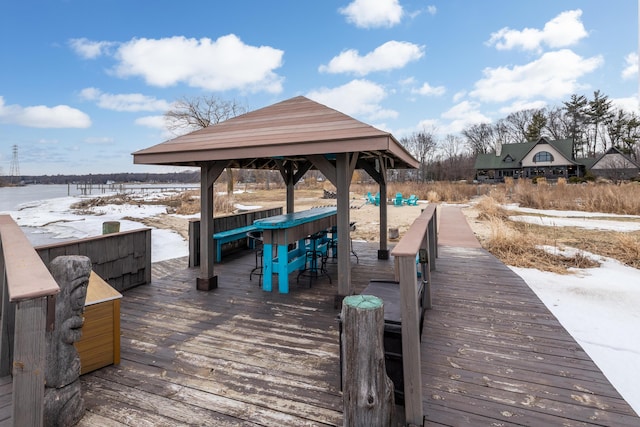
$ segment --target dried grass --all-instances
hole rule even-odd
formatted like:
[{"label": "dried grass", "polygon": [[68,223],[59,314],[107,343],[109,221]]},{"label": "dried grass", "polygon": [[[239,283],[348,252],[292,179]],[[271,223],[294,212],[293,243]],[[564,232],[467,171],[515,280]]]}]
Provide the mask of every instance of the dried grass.
[{"label": "dried grass", "polygon": [[484,197],[476,204],[480,212],[478,219],[488,221],[490,225],[490,237],[482,244],[485,248],[506,264],[524,268],[534,268],[559,274],[570,274],[569,268],[587,268],[600,266],[597,262],[591,260],[579,252],[571,257],[558,253],[552,253],[542,248],[548,244],[548,234],[540,234],[538,229],[534,232],[524,224],[509,221],[507,213],[503,210],[495,200],[490,197]]}]

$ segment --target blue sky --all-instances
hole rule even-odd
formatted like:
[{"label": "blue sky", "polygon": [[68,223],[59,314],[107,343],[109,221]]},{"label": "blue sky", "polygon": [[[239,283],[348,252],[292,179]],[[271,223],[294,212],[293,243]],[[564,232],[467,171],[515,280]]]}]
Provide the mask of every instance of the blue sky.
[{"label": "blue sky", "polygon": [[173,168],[133,165],[131,153],[172,138],[163,126],[162,114],[179,98],[214,95],[224,100],[234,100],[252,110],[301,94],[400,137],[425,129],[435,129],[439,135],[456,134],[468,124],[495,121],[519,109],[559,105],[575,93],[589,97],[598,89],[623,109],[638,112],[638,3],[631,0],[517,0],[342,0],[305,1],[297,0],[172,1],[158,0],[20,0],[0,3],[0,173],[9,174],[13,144],[18,145],[20,170],[23,175],[126,172],[168,172]]}]

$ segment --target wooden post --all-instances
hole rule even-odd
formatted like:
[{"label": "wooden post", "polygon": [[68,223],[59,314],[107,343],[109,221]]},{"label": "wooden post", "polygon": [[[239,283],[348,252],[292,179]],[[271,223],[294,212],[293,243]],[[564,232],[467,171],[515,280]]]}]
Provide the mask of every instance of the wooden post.
[{"label": "wooden post", "polygon": [[395,421],[394,386],[386,374],[383,343],[384,311],[382,299],[369,295],[353,295],[343,299],[341,318],[343,323],[341,340],[342,344],[343,410],[343,423],[344,427],[359,426],[391,426]]},{"label": "wooden post", "polygon": [[350,177],[349,157],[348,153],[336,154],[336,172],[337,208],[338,258],[338,294],[342,296],[352,295],[355,291],[351,280],[350,237],[350,220],[349,191],[351,176]]},{"label": "wooden post", "polygon": [[12,421],[14,426],[43,426],[45,381],[45,365],[46,355],[45,332],[47,305],[47,297],[42,297],[17,302],[15,323],[16,331],[14,356],[12,373],[13,377],[13,402]]}]

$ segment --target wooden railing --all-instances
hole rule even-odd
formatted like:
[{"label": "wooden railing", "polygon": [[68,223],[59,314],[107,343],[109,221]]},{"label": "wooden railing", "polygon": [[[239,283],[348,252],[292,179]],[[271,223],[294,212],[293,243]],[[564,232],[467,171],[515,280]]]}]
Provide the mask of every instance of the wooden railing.
[{"label": "wooden railing", "polygon": [[47,265],[58,256],[69,255],[79,255],[86,256],[91,259],[93,271],[106,281],[115,289],[121,292],[136,286],[151,283],[151,266],[152,262],[151,241],[151,228],[142,228],[127,231],[39,246],[35,248],[43,262]]},{"label": "wooden railing", "polygon": [[39,426],[43,425],[46,352],[45,335],[47,327],[53,324],[55,313],[55,295],[59,292],[59,288],[49,271],[16,223],[7,215],[0,215],[0,278],[2,286],[1,335],[0,346],[0,376],[13,375],[12,409],[12,424],[16,426]]},{"label": "wooden railing", "polygon": [[435,269],[435,261],[437,254],[437,205],[429,204],[414,222],[404,236],[393,249],[391,253],[394,257],[396,279],[399,283],[402,318],[402,346],[405,410],[406,424],[422,425],[423,421],[420,345],[418,290],[418,280],[422,280],[425,288],[422,307],[431,308],[431,283],[430,272]]}]

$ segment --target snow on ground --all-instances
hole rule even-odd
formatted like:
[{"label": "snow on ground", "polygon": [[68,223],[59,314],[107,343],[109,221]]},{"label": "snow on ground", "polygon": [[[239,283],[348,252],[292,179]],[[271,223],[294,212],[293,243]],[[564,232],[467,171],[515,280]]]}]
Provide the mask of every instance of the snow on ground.
[{"label": "snow on ground", "polygon": [[[147,227],[142,223],[122,218],[140,219],[166,213],[166,207],[161,205],[134,205],[124,204],[120,205],[112,204],[94,207],[86,212],[80,213],[71,209],[71,205],[82,199],[78,197],[62,197],[35,202],[31,202],[20,205],[16,211],[3,212],[10,214],[19,226],[28,228],[30,237],[38,244],[43,243],[38,238],[38,234],[46,234],[46,241],[50,243],[59,240],[65,240],[90,237],[101,235],[103,222],[110,221],[120,221],[120,231],[125,231]],[[152,228],[152,262],[188,255],[188,243],[176,232],[169,230]]]},{"label": "snow on ground", "polygon": [[509,216],[510,220],[523,222],[546,226],[568,227],[566,226],[577,227],[587,229],[593,229],[624,232],[629,231],[636,231],[640,230],[640,216],[634,215],[623,215],[600,213],[576,211],[543,210],[539,210],[528,208],[522,208],[515,205],[503,205],[504,208],[521,213],[528,213],[532,215],[515,215]]},{"label": "snow on ground", "polygon": [[[584,349],[618,391],[639,415],[640,413],[640,339],[640,270],[625,266],[616,260],[580,251],[584,255],[598,260],[601,264],[599,268],[573,269],[574,274],[560,275],[533,269],[509,267],[522,277],[565,328]],[[549,226],[572,226],[584,228],[626,232],[640,230],[640,216],[620,215],[567,211],[538,210],[510,207],[520,211],[539,215],[522,217],[517,215],[510,218],[516,220],[523,220]],[[607,216],[607,220],[593,219]]]},{"label": "snow on ground", "polygon": [[617,261],[607,258],[597,257],[602,264],[600,268],[574,270],[575,275],[559,275],[532,269],[509,267],[522,277],[565,328],[583,348],[619,392],[634,409],[636,413],[640,413],[640,337],[638,330],[640,323],[640,271],[623,265]]}]

